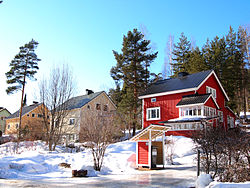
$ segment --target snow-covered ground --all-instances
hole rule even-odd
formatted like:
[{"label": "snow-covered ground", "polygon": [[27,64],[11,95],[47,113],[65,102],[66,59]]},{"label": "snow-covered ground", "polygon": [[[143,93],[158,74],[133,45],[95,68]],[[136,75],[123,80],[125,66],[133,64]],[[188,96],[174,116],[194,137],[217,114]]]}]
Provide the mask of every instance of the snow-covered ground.
[{"label": "snow-covered ground", "polygon": [[[24,187],[26,182],[35,183],[37,184],[43,182],[47,185],[49,181],[64,184],[68,183],[68,185],[87,182],[91,184],[92,183],[100,181],[113,184],[116,180],[119,184],[122,178],[123,182],[130,181],[131,185],[134,185],[134,179],[138,182],[150,182],[149,186],[159,181],[157,178],[167,179],[159,184],[159,186],[163,185],[165,181],[170,182],[171,177],[176,184],[170,184],[173,185],[179,185],[179,187],[191,186],[195,185],[196,174],[195,170],[196,162],[195,157],[197,156],[193,150],[193,143],[191,139],[179,136],[180,137],[169,137],[167,138],[174,141],[173,149],[174,153],[173,158],[174,165],[168,164],[166,170],[156,171],[139,171],[135,169],[135,156],[136,146],[135,142],[125,141],[116,143],[109,146],[106,152],[102,169],[100,172],[96,172],[93,168],[93,164],[92,155],[90,149],[84,149],[80,152],[77,153],[68,151],[63,147],[58,146],[54,152],[49,152],[45,143],[41,141],[31,142],[22,142],[19,147],[18,154],[14,153],[16,144],[11,142],[1,145],[0,146],[0,187],[10,184],[15,183],[15,187],[19,183],[23,183]],[[93,178],[80,178],[73,179],[71,178],[73,169],[77,170],[82,169],[88,170],[88,176]],[[58,167],[59,163],[66,163],[71,164],[71,168]],[[221,184],[212,182],[211,187],[222,187]],[[171,152],[168,147],[168,154]]]}]

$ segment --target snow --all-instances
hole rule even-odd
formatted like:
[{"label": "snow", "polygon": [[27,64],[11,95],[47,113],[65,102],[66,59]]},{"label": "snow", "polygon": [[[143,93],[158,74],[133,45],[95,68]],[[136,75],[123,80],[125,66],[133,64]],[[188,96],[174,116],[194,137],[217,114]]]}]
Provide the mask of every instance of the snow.
[{"label": "snow", "polygon": [[211,182],[207,187],[208,188],[237,188],[235,187],[240,188],[249,188],[250,186],[250,182],[238,183],[233,183],[225,182],[221,183],[223,182],[219,182],[213,181],[215,182]]},{"label": "snow", "polygon": [[[55,152],[49,152],[47,147],[44,142],[38,141],[33,142],[21,142],[20,147],[18,151],[20,154],[15,153],[16,143],[11,142],[1,145],[0,146],[0,178],[17,179],[30,179],[53,178],[64,178],[73,176],[71,170],[74,169],[78,170],[83,169],[88,170],[88,176],[98,176],[98,174],[121,174],[130,172],[131,173],[135,172],[134,168],[130,167],[130,162],[126,161],[135,151],[136,146],[134,142],[126,141],[110,145],[107,149],[105,156],[102,170],[100,172],[96,172],[93,168],[93,163],[92,154],[90,149],[85,149],[84,151],[77,153],[65,153],[66,149],[62,147],[57,147]],[[58,165],[63,162],[66,163],[71,164],[71,169],[60,167]]]},{"label": "snow", "polygon": [[[43,180],[62,182],[75,182],[83,180],[76,179],[72,180],[72,170],[79,170],[81,169],[88,170],[88,176],[95,179],[84,179],[84,182],[92,181],[96,181],[96,178],[103,179],[104,175],[114,180],[125,178],[130,179],[134,177],[137,179],[145,176],[150,178],[156,175],[165,174],[163,177],[170,173],[173,178],[181,175],[185,179],[186,177],[186,185],[195,186],[195,178],[196,154],[193,149],[194,145],[191,139],[181,136],[171,136],[166,138],[174,142],[172,152],[170,147],[166,147],[166,156],[173,152],[173,161],[174,165],[167,163],[166,169],[162,171],[150,171],[152,172],[139,171],[135,169],[135,160],[136,142],[124,141],[112,144],[108,147],[106,151],[102,169],[99,173],[93,169],[93,163],[92,154],[90,149],[82,148],[81,152],[72,152],[61,146],[56,147],[56,151],[52,152],[48,152],[48,146],[43,141],[33,141],[35,142],[26,141],[20,143],[18,153],[15,152],[16,148],[16,143],[10,142],[0,145],[0,178],[17,180],[18,181],[45,181]],[[228,184],[216,182],[211,182],[208,187],[235,187],[235,185],[242,187],[249,187],[250,183],[234,184]],[[203,175],[197,180],[199,187],[203,187],[209,183],[208,178]],[[71,168],[66,168],[58,166],[61,163],[66,163],[71,164]],[[180,172],[181,169],[187,169]],[[148,182],[152,180],[144,180]],[[156,174],[153,176],[150,174]]]},{"label": "snow", "polygon": [[213,181],[211,177],[211,175],[207,174],[202,174],[197,178],[196,183],[196,188],[204,188],[208,185]]}]

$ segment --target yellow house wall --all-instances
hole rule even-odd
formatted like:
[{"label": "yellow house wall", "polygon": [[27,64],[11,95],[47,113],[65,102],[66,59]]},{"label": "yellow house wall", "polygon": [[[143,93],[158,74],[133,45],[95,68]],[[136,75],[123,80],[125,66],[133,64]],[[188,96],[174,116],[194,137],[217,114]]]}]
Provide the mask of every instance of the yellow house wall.
[{"label": "yellow house wall", "polygon": [[[22,116],[22,123],[21,128],[23,128],[27,125],[31,134],[34,135],[40,136],[45,133],[44,130],[43,119],[42,117],[38,117],[38,114],[41,114],[41,105],[31,111],[27,113]],[[6,119],[6,123],[5,134],[17,134],[18,129],[16,128],[16,124],[20,125],[19,124],[19,117],[17,118]],[[35,114],[35,117],[32,117],[32,114]],[[9,129],[8,126],[8,125],[10,125]]]}]

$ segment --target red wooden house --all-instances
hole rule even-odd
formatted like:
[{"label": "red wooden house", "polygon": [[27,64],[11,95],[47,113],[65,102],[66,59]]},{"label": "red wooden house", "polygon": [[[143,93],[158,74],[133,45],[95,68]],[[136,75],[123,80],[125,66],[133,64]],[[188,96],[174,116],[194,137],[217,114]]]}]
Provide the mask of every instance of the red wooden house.
[{"label": "red wooden house", "polygon": [[[145,143],[138,143],[140,142],[151,141],[152,137],[150,138],[152,126],[160,128],[162,126],[169,127],[161,132],[165,135],[179,135],[190,136],[191,132],[197,129],[203,128],[206,126],[222,126],[226,129],[235,127],[235,115],[226,105],[226,103],[229,99],[218,78],[213,70],[209,70],[207,71],[199,72],[194,74],[190,74],[183,72],[179,73],[178,77],[158,81],[150,86],[145,92],[140,95],[139,99],[142,99],[142,112],[143,122],[142,126],[144,131],[132,140],[137,141],[137,164],[139,167],[141,159],[140,159],[139,154],[144,146],[144,151],[148,153],[148,161],[142,161],[151,167],[152,158],[150,157],[152,150],[149,146],[152,147],[149,143],[148,149],[145,149],[146,145]],[[148,138],[148,140],[142,137]]]}]

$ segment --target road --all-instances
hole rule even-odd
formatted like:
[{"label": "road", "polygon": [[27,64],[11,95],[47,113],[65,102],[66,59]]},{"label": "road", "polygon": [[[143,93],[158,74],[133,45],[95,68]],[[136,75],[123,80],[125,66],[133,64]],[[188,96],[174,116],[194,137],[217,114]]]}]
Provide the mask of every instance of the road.
[{"label": "road", "polygon": [[41,188],[60,187],[58,188],[67,187],[100,187],[115,187],[113,188],[122,187],[169,187],[173,188],[174,187],[179,188],[194,187],[195,183],[196,175],[196,168],[192,167],[177,165],[179,166],[169,167],[163,170],[159,170],[145,171],[138,173],[140,174],[128,175],[103,175],[98,177],[80,178],[72,178],[56,179],[52,178],[50,179],[28,180],[16,180],[0,179],[0,187],[9,188],[20,187]]}]

